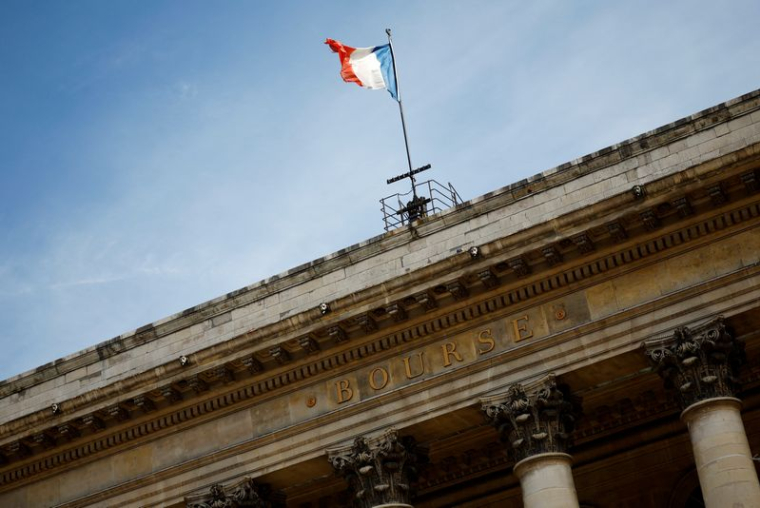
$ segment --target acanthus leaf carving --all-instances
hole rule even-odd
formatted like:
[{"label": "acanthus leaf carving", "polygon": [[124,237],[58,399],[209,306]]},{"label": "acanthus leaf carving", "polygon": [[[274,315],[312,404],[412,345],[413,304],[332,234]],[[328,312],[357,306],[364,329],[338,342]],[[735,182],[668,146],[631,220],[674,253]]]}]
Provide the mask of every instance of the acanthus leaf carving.
[{"label": "acanthus leaf carving", "polygon": [[539,453],[566,453],[571,443],[571,435],[580,412],[580,399],[571,396],[566,386],[558,385],[554,375],[549,375],[530,385],[515,384],[510,387],[507,392],[481,401],[486,417],[496,428],[502,440],[508,442],[516,462]]},{"label": "acanthus leaf carving", "polygon": [[328,451],[328,459],[336,472],[347,480],[357,506],[365,508],[389,504],[409,504],[413,495],[413,485],[418,477],[420,467],[427,462],[427,450],[416,443],[413,437],[400,437],[395,429],[388,429],[380,438],[371,439],[360,437],[356,438],[352,446]]},{"label": "acanthus leaf carving", "polygon": [[666,388],[673,389],[678,393],[683,410],[694,403],[711,398],[726,397],[734,397],[739,388],[739,369],[746,359],[743,341],[734,337],[726,327],[723,317],[719,317],[706,324],[693,329],[684,326],[676,329],[671,337],[646,341],[644,345],[645,353],[656,371],[664,379]]}]

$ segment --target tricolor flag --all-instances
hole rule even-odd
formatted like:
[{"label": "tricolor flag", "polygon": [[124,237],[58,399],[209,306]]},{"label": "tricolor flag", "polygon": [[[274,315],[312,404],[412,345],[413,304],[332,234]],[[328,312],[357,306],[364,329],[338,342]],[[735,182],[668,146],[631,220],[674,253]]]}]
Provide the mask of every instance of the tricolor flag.
[{"label": "tricolor flag", "polygon": [[353,48],[331,39],[326,39],[325,43],[329,45],[334,52],[338,53],[341,63],[341,75],[344,81],[356,83],[360,86],[370,89],[387,89],[394,99],[398,100],[397,87],[393,64],[393,60],[389,44],[367,48]]}]

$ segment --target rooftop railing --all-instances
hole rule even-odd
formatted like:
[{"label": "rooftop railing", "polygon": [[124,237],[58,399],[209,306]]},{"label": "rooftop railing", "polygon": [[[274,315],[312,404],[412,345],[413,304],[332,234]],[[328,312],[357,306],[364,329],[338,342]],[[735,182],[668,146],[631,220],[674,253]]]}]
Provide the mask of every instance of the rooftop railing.
[{"label": "rooftop railing", "polygon": [[384,224],[384,228],[386,232],[411,223],[418,219],[453,207],[462,203],[462,199],[451,184],[444,185],[432,179],[415,184],[416,198],[412,190],[405,193],[397,193],[386,197],[380,200]]}]

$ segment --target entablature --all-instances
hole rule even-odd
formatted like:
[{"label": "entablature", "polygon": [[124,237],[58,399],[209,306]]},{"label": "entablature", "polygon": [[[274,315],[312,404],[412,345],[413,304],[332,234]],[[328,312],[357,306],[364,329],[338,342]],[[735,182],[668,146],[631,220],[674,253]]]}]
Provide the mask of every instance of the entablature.
[{"label": "entablature", "polygon": [[[342,373],[355,372],[403,352],[411,359],[416,348],[440,347],[441,337],[450,337],[489,322],[555,301],[581,288],[742,231],[756,227],[760,216],[757,182],[759,149],[757,145],[609,198],[590,207],[555,218],[510,236],[478,246],[477,256],[465,251],[387,283],[329,302],[332,312],[317,316],[312,312],[294,316],[189,355],[184,365],[176,359],[128,380],[59,403],[58,413],[43,411],[0,426],[0,490],[53,473],[66,465],[94,459],[169,432],[174,432],[263,401],[290,394],[302,387],[329,380]],[[546,333],[567,333],[579,323],[562,315],[577,309],[554,305],[550,317],[562,324]],[[476,353],[490,348],[492,337],[481,335],[482,326],[472,338]],[[518,319],[513,322],[515,343],[528,339],[529,327]],[[377,371],[368,383],[386,387],[385,373]],[[442,362],[457,360],[453,350],[448,351],[443,343]]]}]

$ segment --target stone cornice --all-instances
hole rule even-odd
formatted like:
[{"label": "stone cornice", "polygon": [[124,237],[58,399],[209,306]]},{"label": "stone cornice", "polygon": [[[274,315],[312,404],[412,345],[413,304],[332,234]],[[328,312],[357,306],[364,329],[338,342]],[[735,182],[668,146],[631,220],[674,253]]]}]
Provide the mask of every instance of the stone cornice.
[{"label": "stone cornice", "polygon": [[[646,229],[636,211],[617,218],[627,227],[627,238],[619,240],[610,232],[592,229],[582,233],[596,245],[595,250],[582,251],[577,242],[552,242],[564,255],[563,264],[552,267],[542,261],[543,247],[539,244],[523,254],[533,273],[523,281],[492,245],[483,246],[484,259],[470,265],[469,271],[456,276],[455,280],[472,288],[472,295],[466,303],[459,303],[442,283],[427,289],[425,293],[438,300],[440,307],[425,320],[427,308],[416,300],[403,299],[400,304],[408,307],[406,319],[417,323],[411,327],[386,316],[374,315],[376,331],[363,332],[361,323],[334,323],[309,334],[323,352],[313,357],[298,341],[283,344],[297,358],[285,366],[273,367],[271,355],[248,354],[209,369],[190,371],[189,377],[178,364],[173,370],[186,375],[167,376],[163,383],[166,390],[153,389],[124,399],[118,396],[131,390],[121,382],[113,386],[117,400],[91,413],[79,410],[72,415],[67,401],[62,404],[63,415],[43,414],[40,420],[26,418],[0,427],[3,436],[14,435],[19,440],[5,444],[4,460],[20,464],[1,467],[3,484],[31,477],[91,454],[99,456],[107,449],[120,446],[158,431],[168,425],[149,418],[154,407],[171,408],[172,396],[187,399],[173,414],[191,414],[195,419],[255,397],[275,395],[288,387],[329,375],[333,369],[370,357],[409,341],[420,341],[448,328],[460,328],[475,318],[533,304],[533,300],[554,297],[570,285],[616,273],[638,260],[681,248],[752,220],[760,215],[758,204],[747,202],[738,173],[719,183],[728,198],[739,203],[733,208],[710,213],[713,206],[707,192],[696,188],[689,191],[692,213],[685,216],[675,209],[649,203],[656,211],[664,234],[656,235]],[[484,267],[497,277],[500,285],[490,286],[482,282]],[[346,333],[342,340],[332,338],[328,330],[337,325]],[[21,428],[29,429],[52,420],[55,426],[19,433]],[[210,398],[202,392],[208,387],[221,394]],[[331,339],[342,345],[328,355]],[[239,386],[231,391],[223,387],[229,382]],[[129,417],[142,424],[129,427]],[[682,221],[689,225],[674,229]],[[613,248],[620,240],[624,248]],[[634,243],[639,236],[644,243]],[[235,350],[229,346],[225,354]]]},{"label": "stone cornice", "polygon": [[[425,219],[415,231],[405,229],[393,231],[297,267],[289,271],[191,308],[162,320],[70,356],[42,366],[34,370],[0,382],[0,398],[116,355],[180,330],[259,300],[375,255],[380,252],[409,243],[419,236],[465,221],[529,196],[539,195],[543,191],[562,185],[573,179],[652,151],[756,111],[760,108],[760,89],[736,98],[618,144],[611,146],[467,202],[453,209]],[[319,316],[314,309],[306,313],[310,321]]]},{"label": "stone cornice", "polygon": [[[385,322],[383,328],[397,324],[397,319],[389,320],[388,305],[377,307],[377,300],[388,302],[388,294],[397,294],[403,298],[392,304],[404,310],[402,315],[408,317],[407,306],[418,316],[431,309],[420,305],[416,298],[425,293],[434,303],[437,299],[450,300],[455,295],[451,285],[440,278],[460,275],[483,284],[486,290],[499,285],[513,284],[533,271],[544,271],[552,265],[546,253],[550,250],[564,258],[564,263],[591,253],[600,245],[625,241],[630,233],[640,234],[684,218],[698,210],[714,204],[710,194],[710,188],[728,189],[725,198],[752,191],[746,182],[757,180],[757,169],[740,168],[728,171],[746,158],[753,159],[760,151],[760,146],[739,155],[733,153],[710,163],[651,183],[646,188],[647,199],[640,201],[626,194],[613,197],[588,209],[570,214],[480,247],[483,259],[472,261],[466,252],[385,284],[373,287],[334,303],[334,307],[342,310],[324,318],[315,318],[310,313],[294,316],[269,326],[240,335],[226,342],[224,348],[215,347],[196,352],[192,357],[192,363],[197,366],[217,363],[225,356],[243,353],[254,343],[265,347],[245,361],[257,365],[272,365],[272,352],[278,337],[286,337],[277,345],[297,360],[313,350],[303,348],[298,339],[313,335],[317,340],[308,343],[317,346],[339,343],[351,336],[372,334],[373,329],[360,326],[356,319],[369,316],[370,322]],[[95,403],[138,390],[141,386],[152,385],[186,375],[199,369],[185,369],[177,362],[172,362],[62,403],[67,413],[77,412]],[[26,428],[41,420],[50,420],[46,409],[23,419],[20,426]],[[3,428],[12,432],[16,425],[0,426],[0,441],[3,435]],[[431,287],[422,283],[436,279],[443,283]],[[331,330],[339,331],[343,339],[333,340]],[[682,202],[687,203],[689,213],[684,215]],[[557,235],[557,231],[569,231],[564,238]],[[592,227],[585,230],[578,228],[579,223]]]}]

